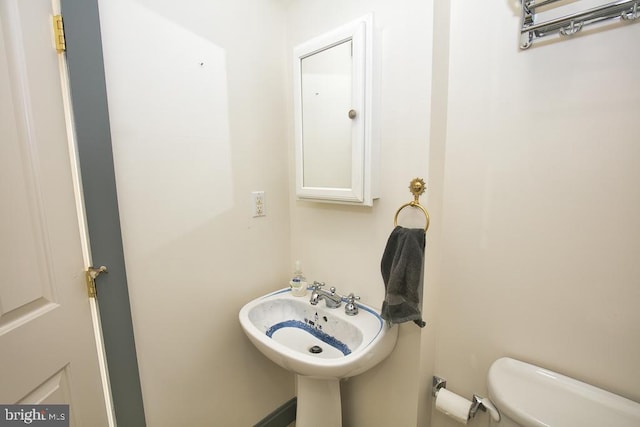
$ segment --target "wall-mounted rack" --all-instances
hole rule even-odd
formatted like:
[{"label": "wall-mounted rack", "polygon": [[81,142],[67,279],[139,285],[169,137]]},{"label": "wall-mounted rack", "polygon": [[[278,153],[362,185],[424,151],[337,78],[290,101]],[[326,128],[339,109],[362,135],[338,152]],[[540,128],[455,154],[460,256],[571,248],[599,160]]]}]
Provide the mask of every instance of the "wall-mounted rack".
[{"label": "wall-mounted rack", "polygon": [[546,21],[536,22],[537,14],[536,10],[562,0],[522,0],[520,39],[520,49],[528,49],[535,39],[558,33],[565,36],[570,36],[580,31],[584,26],[612,19],[618,19],[629,21],[640,18],[640,0],[621,0],[595,7],[579,12]]}]

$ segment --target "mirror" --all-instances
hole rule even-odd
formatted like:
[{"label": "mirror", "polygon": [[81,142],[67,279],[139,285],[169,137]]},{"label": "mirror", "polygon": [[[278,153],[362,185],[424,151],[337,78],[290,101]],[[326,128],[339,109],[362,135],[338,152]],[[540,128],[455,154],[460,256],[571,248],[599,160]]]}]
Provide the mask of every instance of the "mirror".
[{"label": "mirror", "polygon": [[371,132],[371,85],[372,74],[371,41],[372,33],[371,16],[367,16],[300,45],[294,49],[294,95],[296,142],[296,193],[299,198],[304,199],[371,206],[374,198],[373,172],[372,167],[375,156]]},{"label": "mirror", "polygon": [[352,75],[352,39],[341,43],[301,59],[301,65],[303,166],[303,187],[312,187],[350,188],[352,167],[351,138],[352,119],[348,112],[353,111],[351,91]]}]

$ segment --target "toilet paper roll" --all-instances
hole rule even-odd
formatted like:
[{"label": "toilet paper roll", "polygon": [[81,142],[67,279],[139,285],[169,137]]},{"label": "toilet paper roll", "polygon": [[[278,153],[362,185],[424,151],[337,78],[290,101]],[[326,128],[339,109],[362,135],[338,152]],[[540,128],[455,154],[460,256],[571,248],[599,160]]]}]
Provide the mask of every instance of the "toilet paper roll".
[{"label": "toilet paper roll", "polygon": [[444,388],[442,388],[437,393],[435,405],[437,410],[441,411],[448,416],[463,424],[467,424],[469,413],[472,403],[471,401],[466,399],[463,397],[451,392]]}]

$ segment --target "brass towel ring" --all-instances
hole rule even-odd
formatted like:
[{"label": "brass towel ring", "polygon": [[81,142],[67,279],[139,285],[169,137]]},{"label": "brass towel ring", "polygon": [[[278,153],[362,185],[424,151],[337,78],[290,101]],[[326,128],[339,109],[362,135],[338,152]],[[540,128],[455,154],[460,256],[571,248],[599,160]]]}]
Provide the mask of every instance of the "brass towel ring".
[{"label": "brass towel ring", "polygon": [[426,208],[419,203],[419,196],[425,192],[426,186],[423,179],[419,178],[414,178],[411,182],[409,187],[410,191],[414,196],[414,200],[402,205],[397,211],[394,217],[394,226],[398,226],[397,222],[398,216],[400,212],[404,208],[409,206],[414,207],[421,209],[425,216],[426,222],[425,228],[425,232],[428,230],[430,222],[430,217],[428,212]]}]

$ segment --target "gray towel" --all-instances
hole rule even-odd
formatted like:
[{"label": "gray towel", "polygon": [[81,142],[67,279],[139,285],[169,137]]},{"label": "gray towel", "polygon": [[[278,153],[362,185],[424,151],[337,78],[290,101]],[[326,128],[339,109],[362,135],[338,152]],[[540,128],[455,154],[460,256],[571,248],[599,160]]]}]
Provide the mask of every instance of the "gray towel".
[{"label": "gray towel", "polygon": [[421,229],[408,229],[400,226],[396,226],[389,237],[381,262],[381,270],[386,291],[385,297],[382,307],[381,317],[392,323],[401,323],[413,320],[419,327],[424,327],[425,323],[422,319],[421,312],[423,288],[423,270],[425,239],[425,231]]}]

